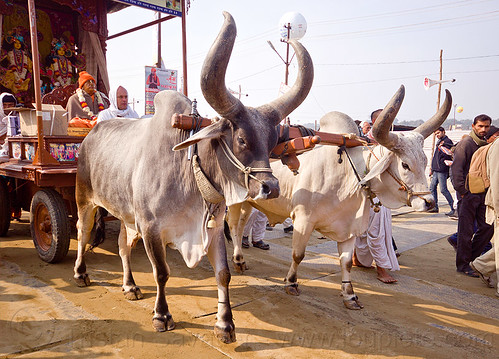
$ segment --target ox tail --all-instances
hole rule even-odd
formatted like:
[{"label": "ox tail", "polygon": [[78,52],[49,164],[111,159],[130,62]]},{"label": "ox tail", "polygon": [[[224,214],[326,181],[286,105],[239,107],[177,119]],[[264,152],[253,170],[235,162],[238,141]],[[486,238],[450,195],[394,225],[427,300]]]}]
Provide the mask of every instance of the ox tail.
[{"label": "ox tail", "polygon": [[89,250],[91,250],[99,245],[104,242],[105,238],[105,223],[104,218],[108,215],[108,211],[105,209],[101,207],[99,207],[96,213],[95,220],[95,233],[93,241],[89,248]]},{"label": "ox tail", "polygon": [[225,237],[228,242],[232,242],[233,241],[231,235],[229,226],[226,220],[224,220],[224,233]]}]

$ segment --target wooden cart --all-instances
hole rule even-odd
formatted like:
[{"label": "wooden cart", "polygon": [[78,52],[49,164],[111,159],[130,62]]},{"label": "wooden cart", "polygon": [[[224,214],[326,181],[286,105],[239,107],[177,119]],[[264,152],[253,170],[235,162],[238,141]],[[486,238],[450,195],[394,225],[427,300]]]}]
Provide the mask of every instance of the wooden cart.
[{"label": "wooden cart", "polygon": [[30,211],[30,230],[36,248],[41,259],[50,263],[60,262],[67,255],[70,239],[71,225],[76,223],[75,183],[77,166],[76,162],[78,149],[83,137],[60,136],[44,136],[44,142],[46,151],[59,158],[57,163],[45,165],[33,164],[33,156],[37,150],[39,140],[35,137],[12,137],[8,138],[9,148],[9,156],[0,162],[0,218],[0,236],[5,236],[9,228],[11,219],[19,218],[21,210]]},{"label": "wooden cart", "polygon": [[[68,98],[74,91],[75,85],[70,89],[56,89],[49,96],[45,95],[43,101],[41,97],[40,69],[39,56],[33,56],[33,83],[37,130],[37,137],[8,137],[9,148],[8,156],[0,159],[0,236],[6,236],[12,218],[20,218],[21,210],[30,211],[30,227],[34,243],[41,259],[50,263],[60,262],[68,252],[72,224],[76,224],[77,214],[75,199],[75,187],[78,149],[84,137],[74,136],[48,136],[43,133],[42,103],[59,104],[65,107]],[[86,45],[90,53],[105,54],[105,41],[151,26],[158,26],[162,22],[181,16],[182,26],[182,49],[184,81],[183,92],[187,96],[187,75],[185,22],[186,6],[185,1],[181,2],[181,12],[166,10],[167,16],[107,37],[107,13],[119,10],[132,5],[110,0],[102,1],[70,0],[36,0],[37,4],[44,7],[47,12],[57,9],[63,12],[65,17],[74,19],[76,33],[85,35],[91,40],[79,45],[84,53]],[[39,54],[37,22],[35,0],[17,0],[13,2],[0,3],[0,16],[14,13],[14,6],[27,6],[32,54]],[[97,62],[87,63],[87,67],[104,87],[108,87],[107,71]],[[161,64],[160,49],[160,38],[158,38],[158,64]]]}]

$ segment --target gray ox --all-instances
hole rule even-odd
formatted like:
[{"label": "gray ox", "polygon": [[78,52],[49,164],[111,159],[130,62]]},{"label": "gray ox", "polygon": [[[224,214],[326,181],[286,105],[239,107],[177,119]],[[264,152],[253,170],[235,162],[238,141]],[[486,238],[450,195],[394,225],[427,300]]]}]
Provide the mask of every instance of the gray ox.
[{"label": "gray ox", "polygon": [[[152,266],[157,288],[153,320],[153,326],[158,331],[172,330],[175,326],[165,298],[165,285],[170,273],[166,258],[166,245],[178,249],[189,267],[195,267],[206,254],[215,272],[218,289],[218,312],[214,331],[218,339],[226,343],[235,342],[235,332],[228,292],[230,273],[227,262],[223,231],[223,223],[226,205],[233,205],[248,198],[259,199],[276,198],[279,193],[278,181],[271,173],[268,155],[278,140],[274,127],[306,98],[313,80],[313,66],[308,52],[297,42],[291,42],[299,59],[300,73],[292,89],[283,96],[258,108],[245,107],[241,102],[229,93],[225,85],[225,73],[236,35],[236,26],[231,15],[224,11],[224,24],[204,63],[201,76],[201,87],[206,101],[222,116],[219,120],[189,138],[185,131],[172,128],[169,121],[174,113],[189,114],[191,110],[191,100],[176,91],[161,91],[155,98],[156,113],[153,118],[134,121],[123,119],[110,120],[97,125],[85,139],[80,149],[76,185],[76,199],[78,207],[78,255],[74,268],[76,285],[87,287],[90,283],[83,257],[93,225],[96,208],[103,207],[123,223],[119,240],[120,254],[124,268],[124,292],[142,297],[134,282],[130,268],[130,247],[140,235],[143,239],[145,249]],[[205,195],[211,202],[204,199],[195,179],[187,151],[173,152],[197,143],[200,167],[215,189],[215,194]],[[224,197],[217,200],[216,190]]]},{"label": "gray ox", "polygon": [[[321,145],[299,156],[301,164],[298,175],[294,176],[287,168],[278,162],[271,163],[274,175],[279,179],[281,190],[279,198],[267,201],[251,200],[230,207],[227,219],[231,231],[235,238],[233,261],[237,271],[244,271],[246,267],[241,248],[242,232],[252,205],[266,214],[271,224],[279,223],[289,216],[293,219],[294,229],[292,241],[292,262],[291,267],[285,279],[285,288],[288,294],[298,295],[297,269],[305,254],[306,246],[313,230],[317,230],[325,236],[338,242],[342,275],[342,295],[345,306],[350,309],[361,309],[362,306],[354,292],[350,278],[350,274],[355,237],[367,230],[370,204],[369,191],[378,197],[382,204],[390,208],[397,208],[408,204],[420,212],[435,205],[428,189],[425,174],[427,159],[423,151],[423,140],[444,122],[451,108],[451,97],[448,91],[443,105],[433,117],[411,132],[398,133],[390,132],[390,128],[401,105],[404,95],[404,88],[402,85],[379,116],[373,128],[373,134],[379,145],[370,150],[366,147],[355,147],[346,149],[354,165],[359,177],[363,177],[360,184],[349,160],[344,153],[342,163],[338,163],[338,147]],[[353,133],[358,135],[358,129],[353,120],[343,113],[332,112],[325,115],[320,121],[321,131],[333,133]]]}]

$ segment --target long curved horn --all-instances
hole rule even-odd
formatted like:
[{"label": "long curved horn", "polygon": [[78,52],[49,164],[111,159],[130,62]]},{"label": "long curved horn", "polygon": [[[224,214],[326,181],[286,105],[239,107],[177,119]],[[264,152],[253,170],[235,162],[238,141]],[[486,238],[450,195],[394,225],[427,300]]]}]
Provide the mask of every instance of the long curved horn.
[{"label": "long curved horn", "polygon": [[376,119],[372,129],[372,133],[375,140],[380,144],[385,147],[389,149],[393,149],[397,143],[398,137],[394,134],[389,131],[403,101],[405,94],[405,88],[402,84],[390,101]]},{"label": "long curved horn", "polygon": [[446,96],[445,100],[443,104],[440,108],[435,115],[434,115],[428,120],[419,126],[412,131],[422,134],[425,139],[436,130],[446,119],[451,109],[452,105],[452,97],[450,91],[446,89]]},{"label": "long curved horn", "polygon": [[314,70],[311,58],[308,52],[302,44],[295,40],[290,40],[289,43],[294,49],[297,57],[299,68],[299,72],[296,80],[292,88],[283,95],[266,105],[259,107],[262,108],[269,106],[275,110],[279,116],[276,125],[287,116],[303,102],[307,96],[312,86],[314,75]]},{"label": "long curved horn", "polygon": [[204,96],[206,100],[218,114],[231,120],[235,120],[237,118],[236,114],[244,108],[243,104],[228,91],[225,84],[225,75],[237,32],[235,22],[233,18],[229,13],[224,11],[223,14],[225,18],[224,23],[217,37],[209,51],[205,59],[201,73],[201,81],[200,85]]}]

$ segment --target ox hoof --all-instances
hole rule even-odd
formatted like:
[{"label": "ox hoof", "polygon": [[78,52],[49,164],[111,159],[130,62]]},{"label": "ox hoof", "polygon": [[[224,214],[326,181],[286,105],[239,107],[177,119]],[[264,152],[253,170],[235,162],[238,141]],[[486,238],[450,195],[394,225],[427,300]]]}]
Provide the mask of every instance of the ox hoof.
[{"label": "ox hoof", "polygon": [[235,329],[233,324],[229,324],[223,327],[216,325],[215,325],[214,329],[214,333],[217,339],[226,344],[228,344],[232,343],[236,341]]},{"label": "ox hoof", "polygon": [[235,270],[238,274],[243,274],[245,270],[248,270],[248,267],[244,261],[239,263],[233,261],[233,265]]},{"label": "ox hoof", "polygon": [[343,300],[345,307],[351,310],[359,310],[364,308],[364,307],[358,299],[358,297],[356,296],[347,300]]},{"label": "ox hoof", "polygon": [[292,283],[294,284],[285,285],[285,290],[287,294],[295,296],[299,296],[301,291],[299,290],[298,285],[297,283]]},{"label": "ox hoof", "polygon": [[154,317],[152,321],[154,329],[159,332],[171,331],[175,328],[175,324],[171,315],[166,315],[168,316]]},{"label": "ox hoof", "polygon": [[84,273],[86,274],[79,275],[74,277],[75,282],[78,287],[83,287],[90,286],[91,282],[89,278],[88,274]]},{"label": "ox hoof", "polygon": [[132,287],[132,288],[128,290],[124,290],[124,295],[127,300],[138,300],[143,299],[143,295],[139,287]]}]

